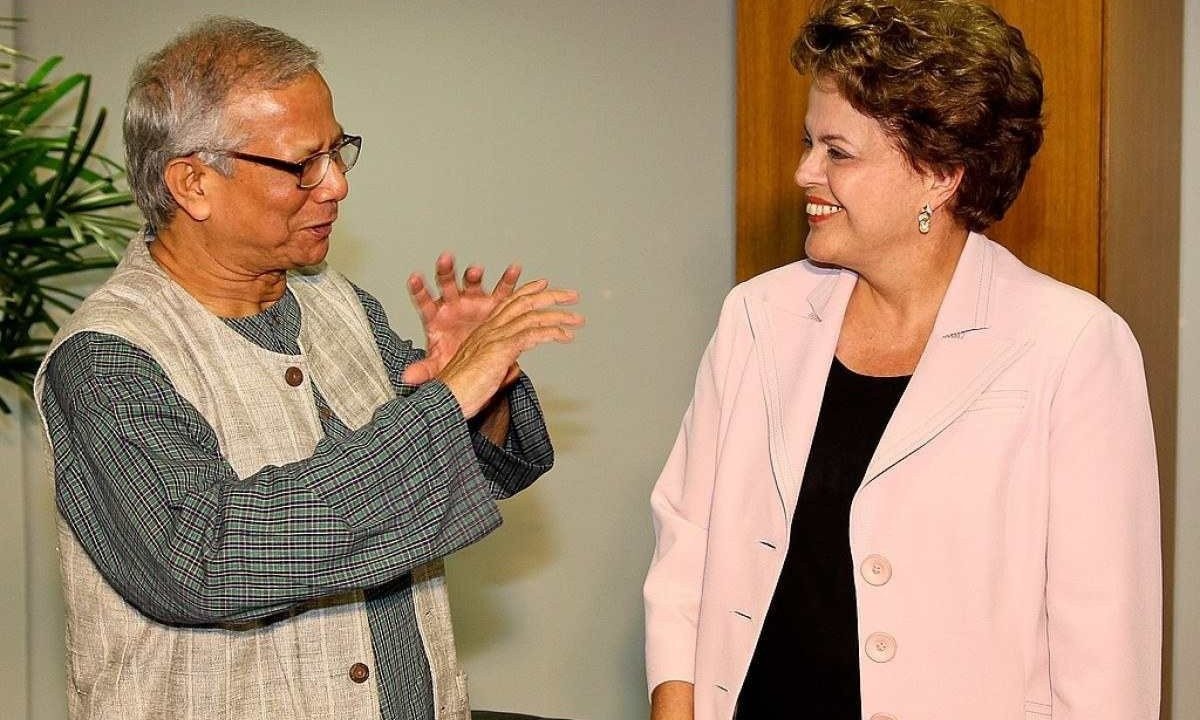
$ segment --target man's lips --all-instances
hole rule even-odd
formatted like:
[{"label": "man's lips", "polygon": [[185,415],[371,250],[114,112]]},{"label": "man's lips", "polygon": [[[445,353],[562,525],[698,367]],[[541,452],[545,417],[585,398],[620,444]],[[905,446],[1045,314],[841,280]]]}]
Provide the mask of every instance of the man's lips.
[{"label": "man's lips", "polygon": [[331,228],[338,218],[335,215],[320,222],[311,223],[303,227],[302,229],[307,230],[321,231],[328,232]]},{"label": "man's lips", "polygon": [[319,237],[323,238],[328,237],[331,233],[334,220],[330,220],[330,221],[323,223],[307,226],[303,229]]}]

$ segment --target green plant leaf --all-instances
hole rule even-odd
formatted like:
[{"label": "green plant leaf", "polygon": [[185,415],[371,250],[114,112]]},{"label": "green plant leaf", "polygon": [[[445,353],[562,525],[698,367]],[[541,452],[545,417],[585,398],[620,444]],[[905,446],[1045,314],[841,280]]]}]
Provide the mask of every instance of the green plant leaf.
[{"label": "green plant leaf", "polygon": [[[80,72],[52,82],[50,77],[62,61],[56,56],[43,62],[24,83],[0,83],[0,378],[11,381],[24,392],[31,393],[33,378],[61,318],[73,311],[83,297],[70,288],[90,276],[74,279],[80,273],[113,268],[140,222],[131,215],[132,198],[119,183],[125,174],[119,163],[94,151],[108,114],[101,108],[89,125],[87,108],[92,78]],[[44,121],[68,102],[74,118],[70,125],[49,125]],[[8,412],[12,405],[0,397],[0,412]],[[11,55],[0,48],[0,59]]]},{"label": "green plant leaf", "polygon": [[49,74],[56,67],[62,62],[63,56],[53,56],[49,58],[31,74],[24,84],[30,87],[36,87],[41,85]]},{"label": "green plant leaf", "polygon": [[84,83],[87,76],[81,74],[77,74],[67,78],[53,88],[44,93],[39,93],[40,97],[36,103],[30,106],[19,116],[18,120],[28,125],[37,121],[52,107],[76,87]]},{"label": "green plant leaf", "polygon": [[104,123],[106,112],[103,108],[99,111],[91,132],[78,154],[74,164],[71,164],[71,156],[74,151],[79,132],[83,125],[85,112],[90,89],[90,76],[83,76],[82,90],[77,106],[76,116],[68,141],[68,147],[63,151],[62,165],[70,167],[65,173],[61,172],[56,176],[56,183],[51,192],[50,204],[47,209],[47,216],[51,215],[50,208],[57,205],[63,191],[73,183],[90,156]]}]

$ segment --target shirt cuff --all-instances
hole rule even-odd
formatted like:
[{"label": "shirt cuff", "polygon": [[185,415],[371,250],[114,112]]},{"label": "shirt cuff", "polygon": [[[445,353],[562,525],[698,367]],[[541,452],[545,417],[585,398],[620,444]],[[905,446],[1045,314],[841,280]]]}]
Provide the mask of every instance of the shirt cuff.
[{"label": "shirt cuff", "polygon": [[523,490],[553,466],[554,451],[536,393],[528,376],[522,373],[507,393],[510,416],[509,431],[503,446],[497,446],[479,432],[473,432],[471,437],[473,448],[485,478],[490,482],[493,497],[503,499]]}]

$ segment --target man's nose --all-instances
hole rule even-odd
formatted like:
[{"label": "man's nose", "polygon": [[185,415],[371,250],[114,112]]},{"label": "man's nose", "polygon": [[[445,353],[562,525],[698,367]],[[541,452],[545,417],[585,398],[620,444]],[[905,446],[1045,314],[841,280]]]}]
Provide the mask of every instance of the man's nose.
[{"label": "man's nose", "polygon": [[337,162],[331,162],[322,181],[312,188],[312,192],[316,194],[319,201],[333,200],[339,201],[347,197],[349,188],[346,172],[340,168]]}]

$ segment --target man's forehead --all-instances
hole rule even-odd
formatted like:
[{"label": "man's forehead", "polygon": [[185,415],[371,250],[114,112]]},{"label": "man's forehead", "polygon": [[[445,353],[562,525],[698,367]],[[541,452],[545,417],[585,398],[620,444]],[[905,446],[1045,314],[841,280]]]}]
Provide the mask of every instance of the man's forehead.
[{"label": "man's forehead", "polygon": [[314,151],[340,133],[341,127],[334,116],[330,91],[321,76],[314,71],[282,87],[276,88],[250,87],[231,93],[227,106],[227,118],[247,140],[260,139],[274,143],[283,143],[304,150],[311,144]]},{"label": "man's forehead", "polygon": [[303,110],[306,105],[324,106],[332,102],[331,92],[323,77],[317,70],[311,70],[282,85],[266,85],[249,78],[229,91],[226,103],[228,107],[239,106],[245,111],[266,114],[274,113],[281,114],[290,110]]}]

